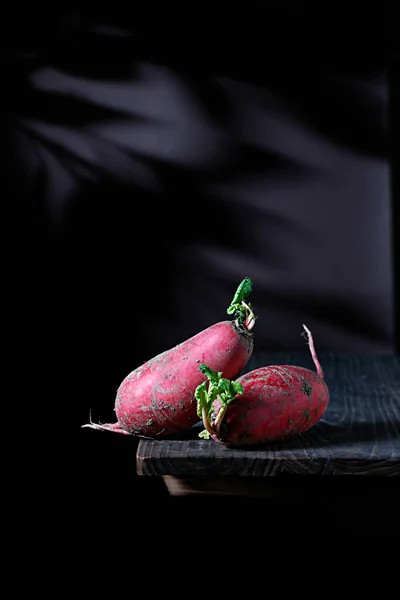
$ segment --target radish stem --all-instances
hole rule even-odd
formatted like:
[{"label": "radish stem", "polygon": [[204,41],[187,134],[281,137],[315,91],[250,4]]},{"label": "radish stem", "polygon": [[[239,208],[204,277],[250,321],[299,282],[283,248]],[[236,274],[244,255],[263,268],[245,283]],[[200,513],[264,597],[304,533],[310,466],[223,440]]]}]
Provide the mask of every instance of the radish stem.
[{"label": "radish stem", "polygon": [[247,276],[240,284],[237,289],[233,299],[226,313],[234,315],[235,321],[237,327],[244,327],[249,331],[254,327],[255,321],[255,315],[250,303],[245,301],[252,291],[252,280]]},{"label": "radish stem", "polygon": [[[197,402],[197,414],[203,421],[205,430],[200,433],[199,436],[206,439],[214,435],[218,436],[221,424],[227,408],[231,401],[239,394],[243,394],[243,386],[239,383],[222,377],[222,372],[213,371],[208,365],[201,364],[198,369],[207,376],[208,381],[205,381],[196,388],[195,395]],[[214,411],[214,401],[218,399],[221,403],[217,416],[213,419]]]},{"label": "radish stem", "polygon": [[207,411],[205,406],[203,406],[202,411],[202,417],[203,423],[207,432],[211,435],[213,435],[217,433],[210,421],[208,417]]}]

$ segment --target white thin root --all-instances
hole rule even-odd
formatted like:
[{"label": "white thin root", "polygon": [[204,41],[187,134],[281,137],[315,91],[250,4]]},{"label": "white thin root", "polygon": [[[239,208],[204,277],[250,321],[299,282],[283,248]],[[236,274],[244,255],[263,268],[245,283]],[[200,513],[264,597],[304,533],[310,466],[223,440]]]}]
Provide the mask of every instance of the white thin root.
[{"label": "white thin root", "polygon": [[321,366],[317,357],[312,334],[305,324],[303,324],[303,327],[306,333],[307,337],[307,341],[309,346],[313,361],[315,365],[317,372],[318,376],[322,379],[324,379],[324,374]]}]

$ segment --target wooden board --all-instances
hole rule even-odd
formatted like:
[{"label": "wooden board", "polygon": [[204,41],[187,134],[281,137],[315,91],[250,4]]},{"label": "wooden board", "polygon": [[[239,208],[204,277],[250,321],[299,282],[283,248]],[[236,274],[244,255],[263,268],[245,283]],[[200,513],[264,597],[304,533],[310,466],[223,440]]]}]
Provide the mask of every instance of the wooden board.
[{"label": "wooden board", "polygon": [[[282,475],[345,475],[395,477],[400,475],[400,356],[338,356],[329,354],[320,356],[330,393],[330,402],[324,417],[308,432],[286,441],[252,449],[229,449],[211,440],[198,439],[198,434],[202,427],[200,423],[178,438],[140,440],[137,450],[136,463],[137,472],[141,475],[197,478],[201,477],[238,476],[255,478]],[[246,370],[269,364],[295,364],[313,368],[310,357],[305,353],[259,354],[252,359]]]}]

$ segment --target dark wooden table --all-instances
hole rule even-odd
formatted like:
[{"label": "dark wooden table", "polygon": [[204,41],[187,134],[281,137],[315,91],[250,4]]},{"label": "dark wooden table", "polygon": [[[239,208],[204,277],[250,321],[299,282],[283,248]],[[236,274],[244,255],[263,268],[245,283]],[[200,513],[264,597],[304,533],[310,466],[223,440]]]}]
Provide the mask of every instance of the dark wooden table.
[{"label": "dark wooden table", "polygon": [[[395,478],[400,476],[400,356],[341,356],[328,354],[320,356],[330,394],[330,402],[324,417],[308,432],[286,441],[249,449],[229,449],[211,440],[202,440],[197,436],[203,425],[197,425],[178,437],[163,439],[142,439],[137,447],[136,467],[138,475],[162,477],[171,495],[203,494],[247,496],[261,496],[278,495],[291,497],[317,490],[329,490],[334,486],[379,492],[388,489],[391,495]],[[309,354],[301,353],[256,354],[245,371],[268,364],[297,364],[313,369]]]}]

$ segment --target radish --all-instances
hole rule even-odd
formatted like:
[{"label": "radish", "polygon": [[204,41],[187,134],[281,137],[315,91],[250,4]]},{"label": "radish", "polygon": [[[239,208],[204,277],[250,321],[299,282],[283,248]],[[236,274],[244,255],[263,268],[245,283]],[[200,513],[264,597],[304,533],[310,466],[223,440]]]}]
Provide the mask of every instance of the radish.
[{"label": "radish", "polygon": [[283,365],[264,366],[253,370],[233,381],[222,377],[223,372],[217,372],[204,363],[198,367],[207,376],[208,380],[199,385],[195,393],[198,406],[198,415],[203,421],[205,428],[199,435],[206,440],[210,438],[224,445],[237,447],[257,445],[285,439],[304,432],[311,428],[323,415],[327,407],[329,399],[329,391],[324,379],[324,375],[316,354],[312,335],[309,329],[303,324],[313,361],[316,367],[316,372],[299,366]]},{"label": "radish", "polygon": [[204,362],[217,371],[222,371],[230,378],[238,376],[249,360],[253,351],[254,343],[252,330],[256,319],[251,304],[245,301],[252,290],[252,281],[247,276],[239,286],[227,311],[235,319],[216,323],[176,346],[152,358],[127,375],[118,388],[115,403],[117,422],[104,424],[89,423],[82,426],[142,437],[151,437],[171,435],[188,428],[199,420],[196,400],[194,396],[197,386],[206,380],[206,375],[199,370],[199,365]]}]

